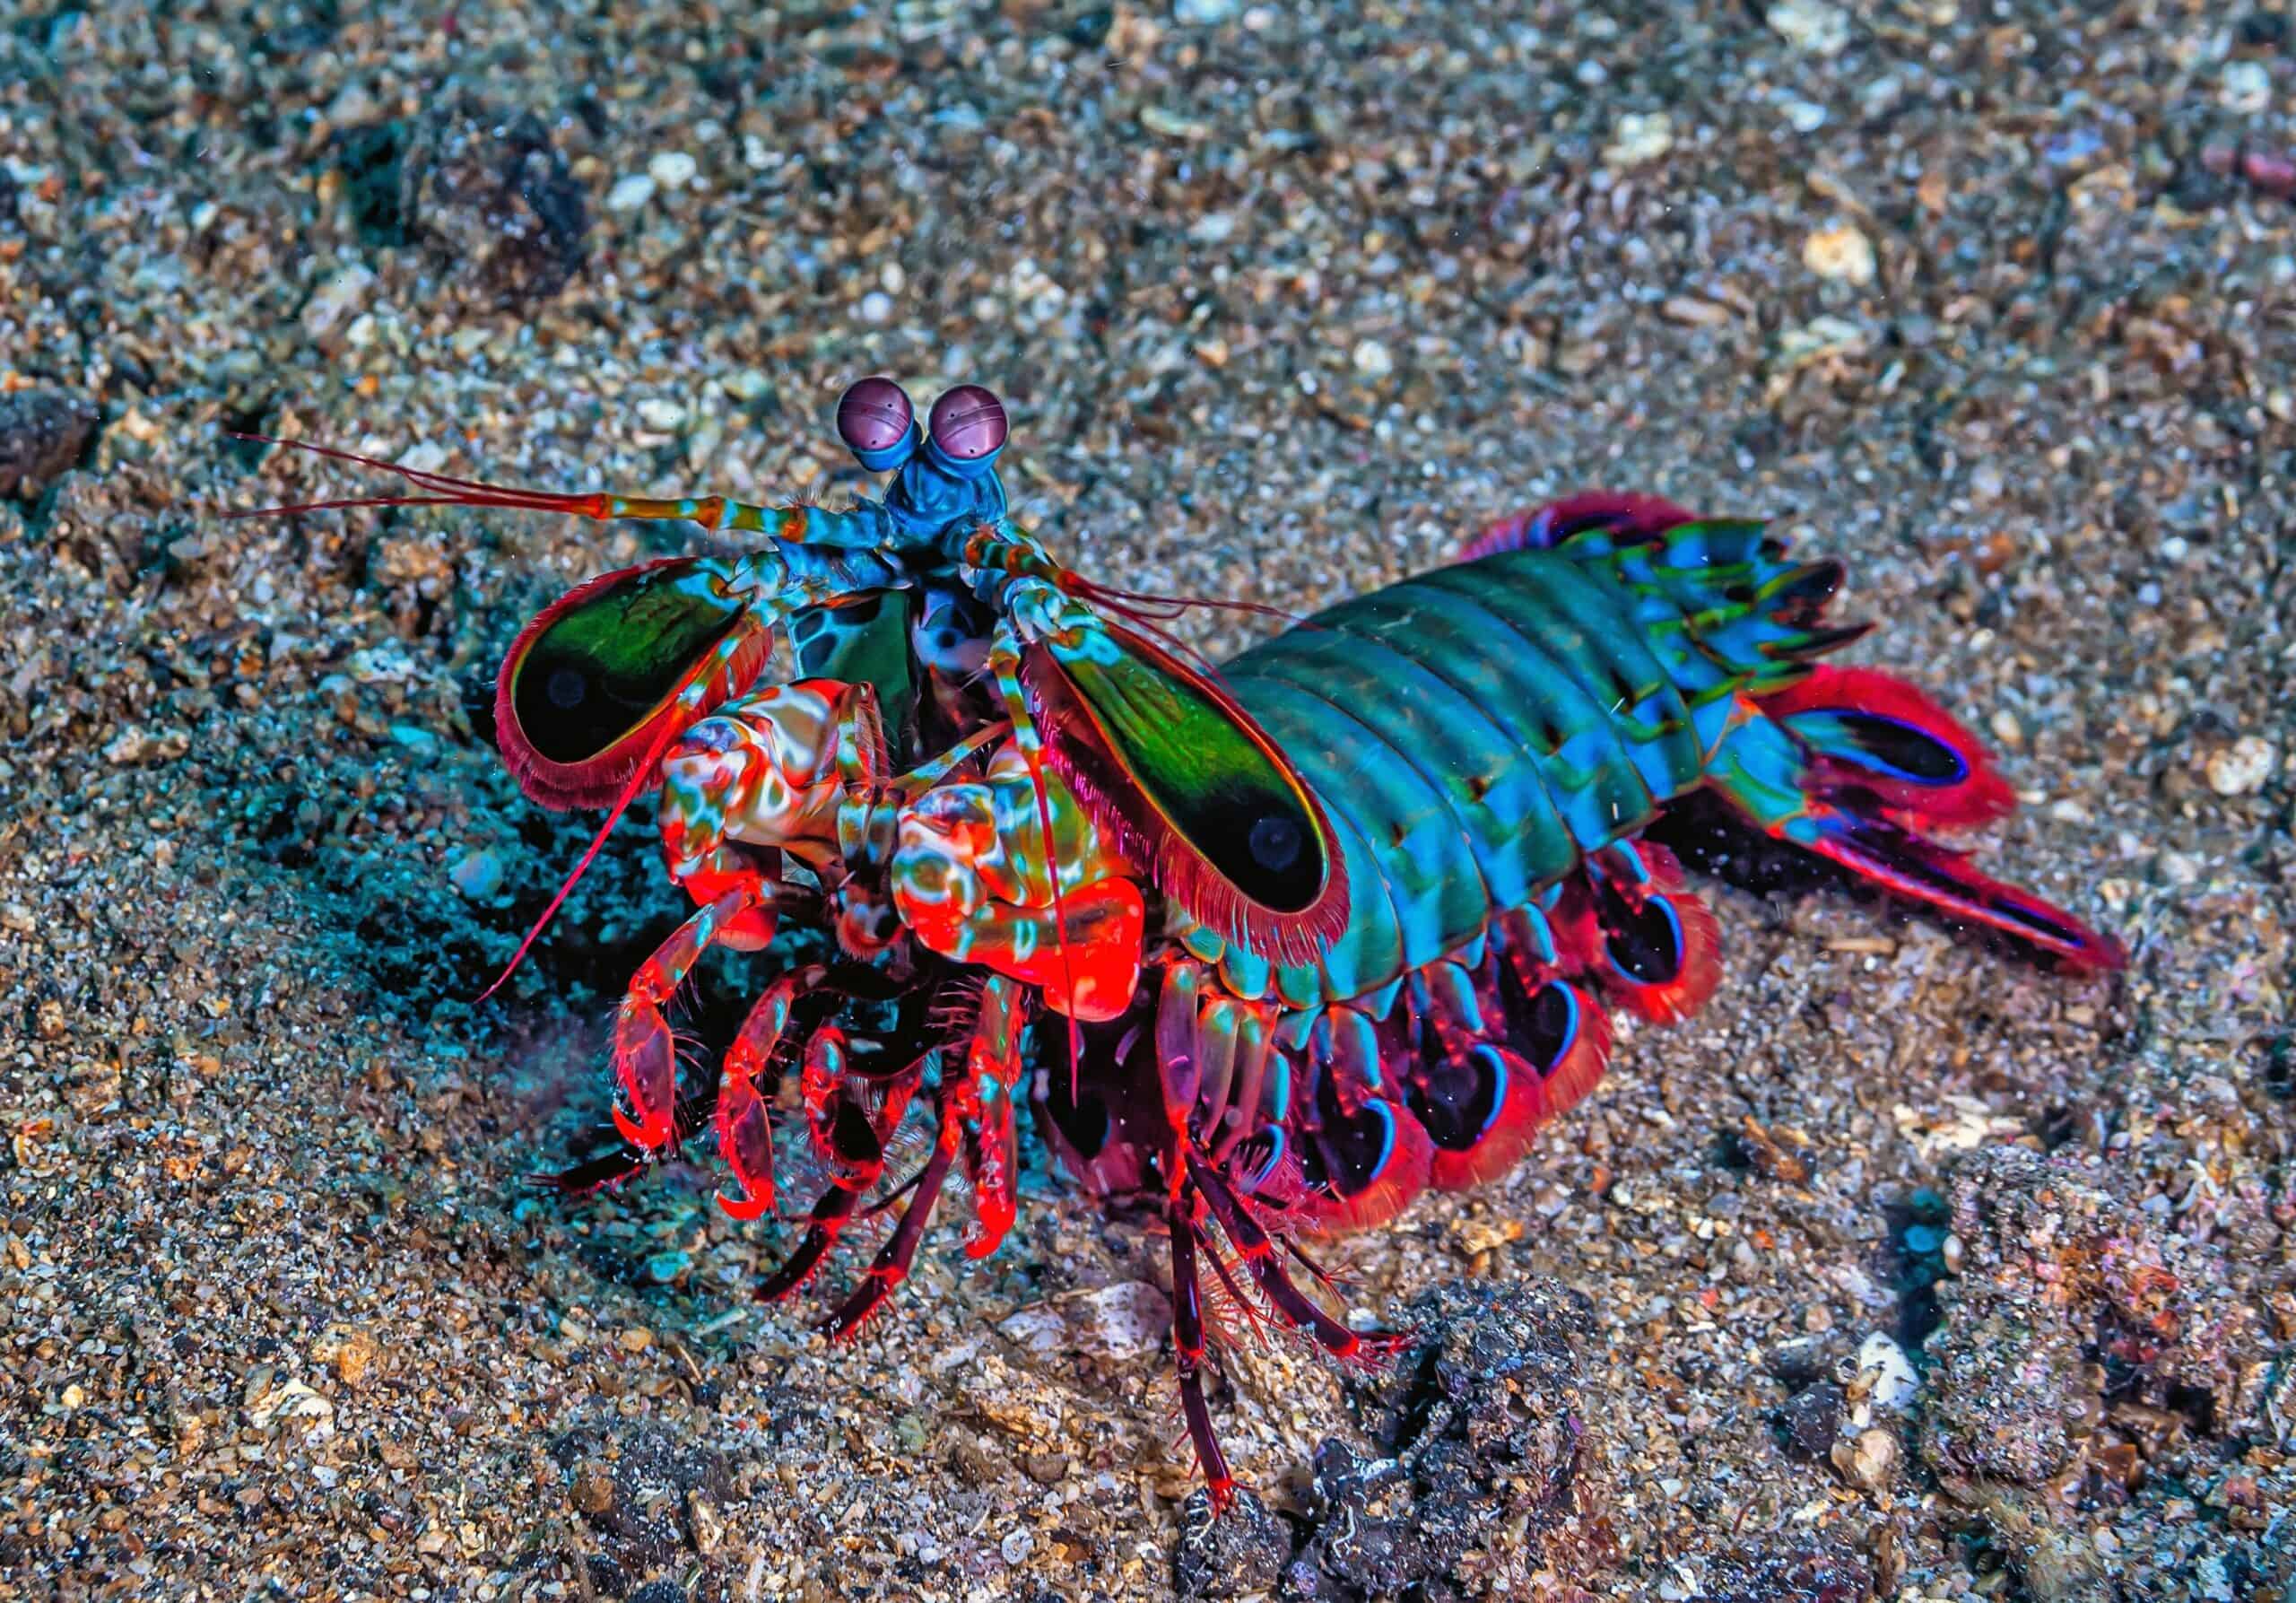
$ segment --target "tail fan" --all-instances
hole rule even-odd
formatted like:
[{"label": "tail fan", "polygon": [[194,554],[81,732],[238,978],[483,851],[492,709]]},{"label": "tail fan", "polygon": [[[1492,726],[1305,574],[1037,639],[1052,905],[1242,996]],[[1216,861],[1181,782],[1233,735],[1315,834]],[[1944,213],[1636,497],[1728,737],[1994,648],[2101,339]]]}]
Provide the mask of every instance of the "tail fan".
[{"label": "tail fan", "polygon": [[1751,702],[1761,715],[1731,728],[1712,754],[1708,778],[1717,791],[1752,824],[1887,888],[1952,915],[2005,932],[2080,969],[2109,971],[2125,965],[2120,944],[2039,897],[1986,876],[1970,865],[1967,856],[1930,838],[1930,832],[1991,821],[2013,810],[2013,797],[1974,736],[1917,688],[1873,670],[1816,670],[1791,687]]},{"label": "tail fan", "polygon": [[1921,690],[1903,681],[1869,668],[1818,667],[1798,684],[1761,700],[1761,710],[1779,722],[1811,757],[1813,768],[1829,791],[1857,786],[1872,793],[1891,817],[1909,830],[1974,826],[2005,816],[2014,809],[2014,796],[1976,737]]},{"label": "tail fan", "polygon": [[2083,970],[2113,970],[2125,966],[2126,954],[2118,941],[2091,928],[2048,902],[1992,878],[1969,866],[1967,857],[1886,821],[1839,813],[1821,820],[1819,834],[1810,849],[1897,893],[2013,935]]}]

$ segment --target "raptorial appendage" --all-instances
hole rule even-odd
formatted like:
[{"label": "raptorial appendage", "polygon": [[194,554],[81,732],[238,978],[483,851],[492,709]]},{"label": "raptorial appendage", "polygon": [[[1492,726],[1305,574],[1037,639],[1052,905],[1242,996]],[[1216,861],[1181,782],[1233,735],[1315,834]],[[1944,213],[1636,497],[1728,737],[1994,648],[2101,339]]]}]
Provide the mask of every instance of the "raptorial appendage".
[{"label": "raptorial appendage", "polygon": [[[1032,772],[1016,749],[1000,749],[978,780],[942,784],[927,791],[899,815],[899,847],[892,864],[893,901],[902,925],[923,946],[958,963],[979,965],[1035,989],[1052,1010],[1096,1023],[1120,1016],[1131,1004],[1142,972],[1144,910],[1137,869],[1116,852],[1058,778]],[[1054,823],[1049,852],[1039,818],[1039,799]]]}]

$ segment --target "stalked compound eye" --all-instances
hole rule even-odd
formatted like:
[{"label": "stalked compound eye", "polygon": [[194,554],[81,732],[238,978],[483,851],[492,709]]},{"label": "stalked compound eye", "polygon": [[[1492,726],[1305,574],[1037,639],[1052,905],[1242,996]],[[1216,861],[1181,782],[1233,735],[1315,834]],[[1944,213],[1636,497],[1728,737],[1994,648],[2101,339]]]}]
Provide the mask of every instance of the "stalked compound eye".
[{"label": "stalked compound eye", "polygon": [[929,448],[937,465],[961,477],[972,477],[987,471],[1007,440],[1009,426],[1004,406],[990,390],[977,385],[963,385],[944,393],[933,404],[928,423]]},{"label": "stalked compound eye", "polygon": [[865,469],[877,472],[897,467],[909,456],[915,446],[914,411],[910,399],[898,383],[883,376],[872,376],[857,381],[845,391],[837,407],[836,423],[840,440]]}]

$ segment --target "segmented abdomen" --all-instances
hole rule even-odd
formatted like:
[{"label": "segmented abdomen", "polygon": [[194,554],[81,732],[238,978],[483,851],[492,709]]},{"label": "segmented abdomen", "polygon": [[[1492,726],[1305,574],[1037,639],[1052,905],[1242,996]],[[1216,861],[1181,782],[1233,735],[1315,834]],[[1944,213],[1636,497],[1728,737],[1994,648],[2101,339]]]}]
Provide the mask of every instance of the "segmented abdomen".
[{"label": "segmented abdomen", "polygon": [[[1304,1006],[1369,993],[1476,938],[1497,913],[1528,904],[1589,852],[1639,830],[1661,805],[1700,783],[1703,752],[1681,684],[1646,637],[1647,600],[1605,569],[1558,551],[1531,549],[1436,571],[1338,605],[1243,654],[1222,669],[1225,682],[1324,800],[1346,860],[1352,904],[1349,928],[1315,966],[1277,969],[1269,980],[1286,1003]],[[1221,954],[1248,993],[1258,989],[1248,961]]]}]

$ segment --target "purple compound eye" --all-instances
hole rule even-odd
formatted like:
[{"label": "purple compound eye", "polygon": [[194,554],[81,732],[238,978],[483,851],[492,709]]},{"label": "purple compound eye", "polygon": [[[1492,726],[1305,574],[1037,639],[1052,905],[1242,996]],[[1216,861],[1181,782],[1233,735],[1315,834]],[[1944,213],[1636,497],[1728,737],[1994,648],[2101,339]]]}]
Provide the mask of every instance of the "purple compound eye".
[{"label": "purple compound eye", "polygon": [[942,459],[956,472],[982,471],[1005,444],[1009,424],[1004,405],[990,390],[977,385],[963,385],[942,394],[931,408],[928,428],[931,441]]},{"label": "purple compound eye", "polygon": [[840,398],[835,417],[840,440],[865,468],[875,471],[896,466],[908,457],[913,444],[914,412],[911,401],[898,383],[881,375],[863,379],[848,388]]}]

